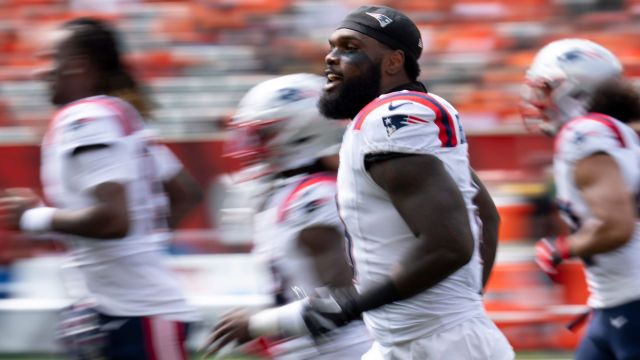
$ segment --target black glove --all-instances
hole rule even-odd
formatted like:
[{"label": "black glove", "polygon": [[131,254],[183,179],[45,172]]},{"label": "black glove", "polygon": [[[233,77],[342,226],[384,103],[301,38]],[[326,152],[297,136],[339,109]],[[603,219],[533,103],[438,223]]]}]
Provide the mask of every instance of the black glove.
[{"label": "black glove", "polygon": [[310,297],[307,305],[303,311],[302,316],[305,323],[311,335],[316,339],[320,338],[338,328],[344,326],[353,320],[360,319],[362,311],[358,305],[358,294],[353,287],[346,288],[320,289],[317,297]]},{"label": "black glove", "polygon": [[307,305],[303,311],[302,316],[305,323],[311,335],[316,339],[336,329],[345,325],[354,320],[361,318],[362,313],[405,298],[400,293],[391,279],[388,279],[363,291],[360,295],[354,287],[334,288],[323,288],[318,290],[318,296],[314,297],[310,297]]}]

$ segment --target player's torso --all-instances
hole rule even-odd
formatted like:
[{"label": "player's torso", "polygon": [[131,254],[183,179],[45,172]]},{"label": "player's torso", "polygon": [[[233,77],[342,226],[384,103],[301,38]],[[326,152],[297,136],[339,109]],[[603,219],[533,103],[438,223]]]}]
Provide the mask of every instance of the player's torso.
[{"label": "player's torso", "polygon": [[[285,301],[289,302],[297,299],[292,287],[296,287],[309,294],[322,285],[316,274],[316,270],[313,260],[299,243],[299,235],[302,230],[317,223],[325,222],[326,225],[335,226],[342,234],[342,228],[339,222],[335,200],[336,185],[334,176],[329,174],[321,173],[312,175],[303,175],[281,180],[267,200],[263,208],[256,216],[256,229],[254,253],[268,262],[276,282],[276,289]],[[325,221],[320,221],[319,217],[329,218]]]},{"label": "player's torso", "polygon": [[[93,205],[96,201],[94,195],[80,183],[79,179],[87,179],[86,175],[79,172],[91,172],[91,168],[79,165],[74,154],[76,142],[72,138],[74,133],[84,131],[86,127],[105,126],[104,132],[110,132],[117,128],[121,135],[117,137],[105,137],[104,145],[99,137],[102,129],[96,129],[96,140],[82,141],[94,145],[103,145],[117,150],[112,153],[114,160],[130,174],[129,180],[122,185],[126,188],[128,209],[131,220],[129,237],[144,236],[156,232],[158,225],[163,225],[160,219],[166,217],[168,209],[168,203],[156,173],[155,164],[147,151],[151,141],[146,134],[142,120],[129,105],[120,100],[105,96],[96,96],[73,103],[62,109],[55,117],[44,139],[41,150],[42,162],[41,174],[44,192],[48,201],[54,206],[67,209],[77,209]],[[107,118],[111,119],[98,125],[91,122],[98,118]],[[73,240],[82,241],[79,237]]]},{"label": "player's torso", "polygon": [[[317,225],[334,226],[342,235],[343,229],[338,216],[335,200],[336,184],[334,175],[326,173],[297,176],[279,181],[265,203],[262,210],[255,217],[256,231],[254,253],[267,262],[274,278],[273,291],[278,302],[292,302],[305,294],[310,295],[319,287],[325,286],[316,274],[318,270],[313,259],[301,246],[298,240],[301,230]],[[360,358],[370,346],[371,340],[362,321],[356,321],[344,328],[339,329],[331,340],[317,343],[308,337],[299,338],[279,344],[275,349],[276,359],[335,359]],[[328,268],[319,270],[327,273],[337,270]],[[297,294],[294,288],[302,291]]]},{"label": "player's torso", "polygon": [[[129,173],[128,180],[122,184],[125,188],[130,222],[127,237],[109,240],[92,239],[68,235],[63,236],[71,248],[70,265],[80,269],[90,293],[96,300],[100,309],[109,315],[124,316],[160,314],[172,312],[178,320],[196,319],[186,305],[176,280],[164,263],[164,254],[169,234],[166,228],[166,217],[168,213],[168,202],[159,179],[155,177],[154,163],[147,151],[148,140],[140,116],[127,104],[117,99],[105,96],[96,96],[73,103],[62,109],[55,117],[43,141],[41,152],[41,178],[47,201],[57,207],[65,209],[78,209],[94,205],[97,201],[91,191],[79,183],[79,178],[87,179],[86,174],[79,175],[79,169],[90,173],[92,168],[85,163],[79,167],[75,156],[73,133],[86,130],[92,126],[105,126],[106,129],[95,129],[96,139],[82,139],[85,144],[101,144],[102,130],[106,132],[119,131],[118,136],[104,137],[104,144],[119,150],[113,153],[117,158],[113,160]],[[93,124],[94,119],[100,119],[101,125]],[[149,297],[151,291],[155,296]]]},{"label": "player's torso", "polygon": [[[633,130],[615,119],[599,114],[589,114],[582,118],[575,119],[564,126],[557,136],[555,147],[554,164],[557,203],[562,217],[573,231],[579,229],[582,223],[591,216],[591,211],[576,185],[574,175],[576,162],[592,153],[602,152],[611,156],[617,163],[630,194],[639,194],[640,186],[640,150],[638,138]],[[594,256],[585,262],[587,278],[591,293],[589,304],[595,307],[608,307],[618,305],[629,300],[640,298],[640,259],[640,227],[637,222],[633,239],[623,247],[610,252]]]},{"label": "player's torso", "polygon": [[[391,202],[386,192],[370,177],[364,163],[365,154],[391,152],[432,155],[438,157],[460,189],[466,203],[473,233],[479,240],[479,225],[472,199],[478,190],[472,184],[467,153],[467,145],[455,108],[437,96],[418,93],[397,92],[381,97],[371,106],[367,106],[351,123],[345,134],[340,154],[340,169],[338,175],[338,205],[349,236],[359,288],[366,288],[384,280],[392,270],[393,266],[401,261],[414,246],[417,240]],[[377,340],[387,342],[423,335],[460,318],[457,313],[463,308],[470,317],[482,312],[478,293],[481,287],[481,269],[477,248],[473,258],[468,264],[434,287],[405,301],[395,303],[365,314],[368,324],[378,331]]]}]

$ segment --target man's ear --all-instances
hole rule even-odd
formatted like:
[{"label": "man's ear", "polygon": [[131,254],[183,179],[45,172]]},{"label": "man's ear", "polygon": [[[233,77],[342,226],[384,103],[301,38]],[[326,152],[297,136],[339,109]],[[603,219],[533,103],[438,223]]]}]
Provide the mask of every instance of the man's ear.
[{"label": "man's ear", "polygon": [[395,75],[400,72],[404,70],[404,66],[405,56],[403,50],[394,50],[385,54],[384,62],[384,67],[383,71],[388,75]]}]

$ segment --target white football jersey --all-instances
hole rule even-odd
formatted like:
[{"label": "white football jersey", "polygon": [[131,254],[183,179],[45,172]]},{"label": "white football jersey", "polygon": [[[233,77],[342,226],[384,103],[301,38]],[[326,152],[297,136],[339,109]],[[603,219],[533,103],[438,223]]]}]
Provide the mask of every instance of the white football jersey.
[{"label": "white football jersey", "polygon": [[[345,230],[339,217],[335,198],[336,190],[336,177],[329,173],[317,173],[309,175],[301,175],[276,181],[273,191],[266,201],[262,210],[256,216],[256,229],[254,253],[268,262],[275,279],[274,290],[279,301],[289,302],[297,300],[305,294],[312,295],[316,289],[324,286],[316,274],[316,266],[313,260],[299,244],[298,238],[301,231],[314,226],[328,226],[336,228],[341,234]],[[367,351],[371,344],[371,340],[363,323],[358,321],[344,328],[338,330],[330,342],[323,344],[316,344],[309,338],[298,339],[280,346],[278,350],[285,351],[279,358],[286,359],[323,359],[358,358]],[[339,269],[322,269],[328,273]],[[299,293],[295,294],[294,288],[299,289]]]},{"label": "white football jersey", "polygon": [[392,272],[394,265],[399,264],[414,247],[417,240],[382,188],[377,185],[365,168],[365,154],[400,153],[433,155],[442,161],[446,169],[458,186],[466,204],[476,245],[473,256],[469,263],[436,285],[408,299],[392,303],[364,314],[364,319],[377,341],[386,346],[423,337],[447,329],[471,318],[485,316],[480,292],[482,287],[482,267],[479,255],[480,223],[475,206],[472,201],[478,190],[472,181],[469,165],[466,140],[456,110],[440,97],[430,94],[405,90],[382,95],[368,105],[354,118],[345,134],[340,154],[340,165],[338,175],[338,201],[340,213],[351,241],[357,284],[360,289],[366,289],[385,281]]},{"label": "white football jersey", "polygon": [[[628,187],[629,193],[638,195],[640,183],[640,142],[634,130],[616,119],[600,114],[592,113],[572,120],[563,126],[556,138],[554,160],[554,174],[557,191],[557,204],[564,219],[574,231],[580,228],[582,222],[592,216],[591,212],[574,181],[575,164],[580,160],[597,153],[605,153],[611,156],[616,162]],[[633,238],[624,246],[609,252],[596,255],[589,259],[585,259],[586,276],[590,292],[589,305],[594,308],[611,307],[635,300],[640,299],[640,227],[637,222]]]},{"label": "white football jersey", "polygon": [[[144,123],[137,111],[127,103],[117,98],[106,96],[94,96],[68,104],[56,113],[44,138],[41,150],[42,161],[41,178],[46,198],[51,205],[64,209],[80,209],[93,205],[96,201],[91,191],[96,185],[106,182],[116,182],[125,186],[130,219],[129,232],[123,239],[92,239],[69,235],[63,237],[71,246],[71,264],[79,269],[84,278],[88,290],[102,312],[115,316],[136,316],[163,315],[171,319],[189,321],[195,319],[192,309],[188,306],[176,280],[164,263],[164,255],[170,234],[166,226],[169,204],[161,183],[181,170],[181,164],[165,146],[153,143],[145,129]],[[91,151],[77,151],[90,146]]]}]

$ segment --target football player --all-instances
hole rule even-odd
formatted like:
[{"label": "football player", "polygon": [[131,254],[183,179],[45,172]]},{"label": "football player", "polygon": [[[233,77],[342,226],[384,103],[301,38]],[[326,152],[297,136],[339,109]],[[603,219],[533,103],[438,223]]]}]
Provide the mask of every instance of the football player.
[{"label": "football player", "polygon": [[576,352],[576,359],[640,359],[640,234],[637,224],[637,201],[640,183],[640,152],[638,136],[626,123],[640,119],[638,96],[632,88],[621,81],[622,67],[618,59],[607,49],[596,43],[582,39],[563,39],[548,44],[538,52],[527,72],[523,99],[528,106],[527,119],[535,114],[547,133],[555,136],[554,173],[558,210],[573,232],[569,235],[543,239],[536,244],[536,261],[545,272],[555,279],[559,276],[557,267],[565,260],[575,256],[583,259],[590,293],[588,304],[593,310],[590,325]]},{"label": "football player", "polygon": [[495,257],[498,219],[494,202],[469,167],[467,144],[457,112],[447,101],[429,92],[417,79],[420,69],[417,61],[422,51],[420,32],[412,20],[397,10],[381,6],[363,6],[351,12],[329,38],[330,51],[326,56],[326,82],[319,103],[320,112],[332,119],[351,119],[341,146],[337,185],[339,209],[350,241],[356,275],[356,292],[351,288],[333,287],[302,302],[300,308],[280,313],[264,322],[294,332],[302,327],[294,314],[301,311],[302,326],[315,337],[320,338],[362,316],[375,341],[362,359],[513,359],[514,353],[506,339],[484,312],[481,293]]},{"label": "football player", "polygon": [[59,334],[72,355],[81,359],[186,359],[184,344],[187,324],[198,319],[196,312],[188,305],[176,279],[164,263],[170,222],[173,226],[199,199],[199,191],[180,163],[168,149],[155,143],[149,136],[141,113],[129,103],[109,94],[127,94],[142,99],[139,88],[124,66],[114,31],[104,22],[87,17],[68,21],[52,34],[51,48],[42,54],[52,62],[52,67],[40,74],[50,84],[51,100],[59,109],[51,121],[41,146],[41,179],[48,206],[42,206],[33,194],[25,191],[11,190],[0,201],[0,219],[4,226],[34,235],[52,232],[60,236],[69,244],[71,265],[77,268],[86,284],[88,298],[65,312]]},{"label": "football player", "polygon": [[[245,173],[261,174],[262,180],[268,182],[267,191],[256,210],[254,251],[270,268],[276,281],[274,295],[276,305],[298,306],[300,297],[326,287],[353,287],[353,272],[349,261],[343,225],[339,217],[336,202],[336,183],[337,155],[345,124],[328,120],[319,114],[316,105],[324,83],[323,77],[310,74],[293,74],[265,81],[255,86],[243,97],[231,124],[235,130],[229,135],[235,144],[228,155],[242,161],[245,166]],[[277,359],[356,359],[361,357],[371,345],[371,340],[362,321],[355,321],[329,338],[315,342],[308,336],[281,343],[269,351]],[[213,344],[208,353],[216,353],[233,339],[242,343],[262,335],[279,335],[286,338],[289,334],[280,332],[269,320],[281,309],[275,308],[252,314],[239,310],[228,314],[219,320],[205,346]],[[252,166],[262,171],[251,171]]]}]

